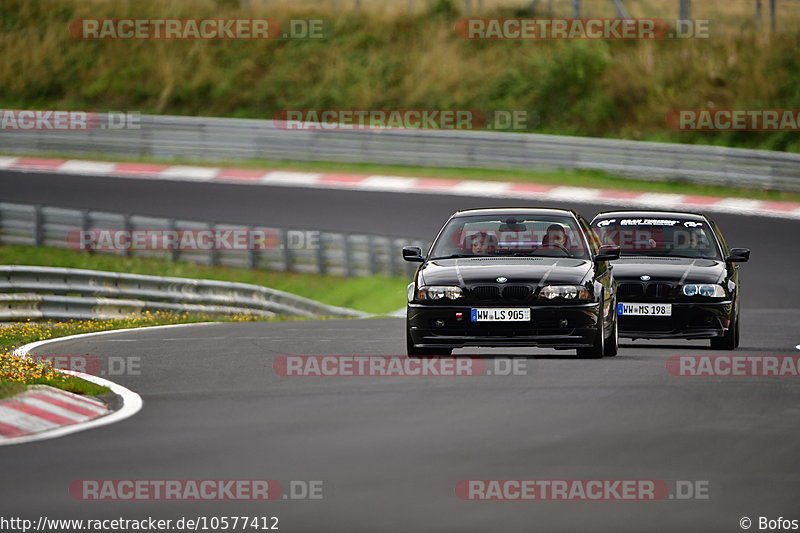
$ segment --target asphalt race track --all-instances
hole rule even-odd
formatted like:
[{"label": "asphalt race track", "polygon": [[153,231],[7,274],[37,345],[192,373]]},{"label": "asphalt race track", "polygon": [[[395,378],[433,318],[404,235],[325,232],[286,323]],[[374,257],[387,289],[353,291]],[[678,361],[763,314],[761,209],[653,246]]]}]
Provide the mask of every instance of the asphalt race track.
[{"label": "asphalt race track", "polygon": [[[760,517],[800,519],[800,454],[800,383],[797,378],[691,378],[669,375],[666,360],[675,355],[720,355],[704,342],[624,341],[619,357],[579,361],[571,353],[546,350],[462,350],[456,354],[522,356],[523,375],[460,377],[281,377],[273,371],[273,360],[281,355],[398,355],[404,353],[403,319],[217,324],[126,332],[51,344],[36,353],[140,358],[141,374],[112,378],[143,396],[144,410],[126,421],[58,439],[0,448],[0,514],[37,519],[45,510],[50,518],[177,518],[183,516],[278,516],[280,532],[475,531],[632,531],[741,531],[739,519]],[[431,238],[452,211],[473,206],[516,205],[507,199],[356,192],[263,186],[177,183],[0,172],[1,200],[197,218],[213,213],[219,221],[384,233]],[[800,292],[796,275],[799,258],[796,221],[745,216],[715,215],[730,245],[752,248],[752,262],[743,265],[742,342],[737,355],[800,355]],[[255,502],[81,502],[68,495],[69,484],[80,479],[220,479],[323,480],[322,500]],[[645,502],[505,502],[463,501],[455,495],[456,482],[468,479],[658,479],[673,486],[677,480],[708,483],[710,499]],[[576,203],[573,207],[590,217],[602,207]]]}]

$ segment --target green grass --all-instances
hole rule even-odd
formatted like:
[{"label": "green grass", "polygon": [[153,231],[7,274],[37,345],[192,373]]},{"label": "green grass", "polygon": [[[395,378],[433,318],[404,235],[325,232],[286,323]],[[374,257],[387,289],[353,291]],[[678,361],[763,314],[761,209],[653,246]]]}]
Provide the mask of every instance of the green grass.
[{"label": "green grass", "polygon": [[351,308],[372,313],[387,313],[397,310],[405,304],[405,289],[410,280],[403,277],[376,276],[353,278],[345,278],[336,276],[288,273],[227,267],[211,267],[185,262],[172,262],[167,260],[147,258],[125,258],[109,254],[89,254],[77,251],[53,248],[1,245],[0,250],[0,264],[67,267],[162,276],[171,276],[247,283],[264,286],[310,298],[331,305]]},{"label": "green grass", "polygon": [[32,385],[46,385],[80,395],[94,396],[112,393],[110,388],[93,383],[75,376],[66,375],[53,378],[44,378],[34,379],[26,382],[25,386]]},{"label": "green grass", "polygon": [[[210,160],[179,158],[135,157],[119,155],[97,154],[77,157],[73,154],[42,152],[39,156],[69,159],[87,159],[100,161],[198,165],[207,165],[219,167],[248,168],[275,170],[289,170],[317,172],[392,175],[402,176],[515,182],[585,187],[604,189],[642,191],[706,196],[733,197],[773,201],[800,201],[800,193],[768,190],[701,185],[678,181],[651,181],[618,176],[603,171],[587,170],[499,170],[436,167],[309,161],[304,162],[266,159],[231,160]],[[27,154],[14,153],[0,149],[0,155],[23,157]]]},{"label": "green grass", "polygon": [[8,382],[0,379],[0,400],[4,399],[17,394],[25,390],[26,386],[22,384],[14,382]]}]

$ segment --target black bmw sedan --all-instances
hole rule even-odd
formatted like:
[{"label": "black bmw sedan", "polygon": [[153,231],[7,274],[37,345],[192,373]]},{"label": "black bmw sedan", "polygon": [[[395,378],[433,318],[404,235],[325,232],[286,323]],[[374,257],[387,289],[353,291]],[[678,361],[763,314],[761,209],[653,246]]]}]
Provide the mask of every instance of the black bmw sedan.
[{"label": "black bmw sedan", "polygon": [[591,223],[603,243],[618,245],[621,249],[621,259],[614,264],[614,275],[619,284],[617,309],[620,336],[628,338],[664,338],[709,339],[713,349],[732,350],[739,346],[740,328],[740,300],[738,263],[749,261],[750,251],[744,248],[729,248],[716,224],[704,215],[692,213],[651,211],[616,211],[600,213]]},{"label": "black bmw sedan", "polygon": [[489,347],[550,347],[558,349],[576,349],[579,356],[590,358],[617,355],[616,285],[608,262],[619,258],[619,246],[603,246],[587,221],[573,211],[558,209],[519,208],[470,209],[455,213],[442,228],[425,257],[418,247],[403,248],[403,259],[421,263],[408,290],[407,325],[407,351],[410,356],[447,355],[455,348],[470,346]]}]

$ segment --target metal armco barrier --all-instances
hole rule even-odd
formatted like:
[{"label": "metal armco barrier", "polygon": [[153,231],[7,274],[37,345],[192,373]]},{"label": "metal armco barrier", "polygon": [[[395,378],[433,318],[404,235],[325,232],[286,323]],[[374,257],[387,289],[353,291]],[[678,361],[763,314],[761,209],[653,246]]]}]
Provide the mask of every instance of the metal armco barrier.
[{"label": "metal armco barrier", "polygon": [[[411,276],[417,266],[403,261],[400,250],[405,246],[418,246],[426,250],[428,244],[422,241],[400,237],[363,234],[349,234],[293,228],[266,228],[259,226],[258,230],[268,230],[277,239],[268,249],[250,250],[225,249],[201,250],[125,250],[92,253],[112,253],[125,256],[153,257],[176,261],[187,261],[207,265],[349,276],[385,275],[394,276]],[[100,229],[105,230],[214,230],[257,229],[246,226],[216,222],[183,220],[36,205],[0,202],[0,244],[9,244],[69,248],[68,237],[71,231]],[[314,243],[291,238],[295,233],[300,236],[314,234]]]},{"label": "metal armco barrier", "polygon": [[0,266],[0,320],[19,320],[25,318],[62,320],[75,319],[111,319],[151,311],[202,313],[210,315],[228,315],[251,314],[260,316],[347,317],[361,317],[367,315],[359,311],[331,306],[291,294],[260,286],[238,283],[170,277],[149,276],[78,269],[25,266]]},{"label": "metal armco barrier", "polygon": [[632,141],[536,134],[475,131],[400,130],[367,131],[327,130],[283,130],[271,120],[142,115],[140,129],[97,129],[86,131],[0,131],[0,145],[10,153],[53,153],[89,156],[93,154],[227,160],[263,158],[281,160],[349,162],[442,167],[500,169],[593,169],[648,180],[682,180],[693,183],[794,191],[800,190],[800,154],[710,146]]}]

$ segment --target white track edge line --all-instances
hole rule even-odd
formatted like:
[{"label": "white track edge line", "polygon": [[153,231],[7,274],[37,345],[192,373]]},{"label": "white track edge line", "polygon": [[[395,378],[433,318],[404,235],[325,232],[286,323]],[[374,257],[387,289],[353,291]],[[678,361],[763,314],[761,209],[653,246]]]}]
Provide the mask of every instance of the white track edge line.
[{"label": "white track edge line", "polygon": [[[140,395],[118,384],[100,377],[69,370],[61,370],[62,372],[76,376],[96,384],[107,387],[123,398],[123,406],[118,410],[88,421],[41,432],[36,434],[0,440],[0,446],[18,444],[35,441],[51,439],[121,421],[135,415],[142,407],[143,401]],[[107,334],[162,328],[170,328],[214,324],[219,322],[200,322],[202,323],[177,324],[132,328],[86,333],[38,341],[24,345],[13,351],[14,355],[20,357],[27,356],[31,350],[53,342],[83,338]]]}]

